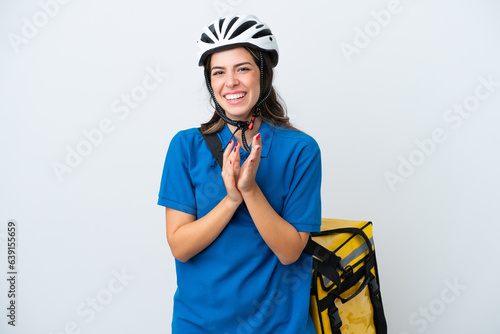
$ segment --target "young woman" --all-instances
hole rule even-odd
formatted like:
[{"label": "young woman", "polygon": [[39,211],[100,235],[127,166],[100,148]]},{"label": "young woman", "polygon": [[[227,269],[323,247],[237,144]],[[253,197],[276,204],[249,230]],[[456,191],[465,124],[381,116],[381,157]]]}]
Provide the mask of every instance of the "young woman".
[{"label": "young woman", "polygon": [[[158,204],[166,207],[166,226],[168,243],[175,258],[178,288],[174,298],[172,333],[214,333],[218,334],[241,333],[257,333],[310,334],[315,333],[309,314],[309,304],[312,258],[302,252],[311,232],[319,231],[321,220],[321,204],[320,197],[321,167],[320,150],[314,139],[292,127],[272,85],[274,68],[278,62],[278,45],[269,27],[253,16],[238,15],[218,19],[204,29],[198,44],[200,48],[199,66],[204,66],[206,83],[215,107],[213,118],[199,128],[181,131],[172,139],[167,154],[162,177]],[[216,133],[224,148],[222,170],[207,146],[200,131],[205,134]]]}]

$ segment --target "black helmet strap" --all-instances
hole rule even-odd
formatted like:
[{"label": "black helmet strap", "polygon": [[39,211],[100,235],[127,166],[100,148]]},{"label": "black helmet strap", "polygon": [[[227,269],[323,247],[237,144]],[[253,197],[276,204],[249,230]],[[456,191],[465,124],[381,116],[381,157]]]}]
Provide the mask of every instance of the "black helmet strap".
[{"label": "black helmet strap", "polygon": [[248,144],[246,140],[245,131],[248,130],[252,130],[254,124],[255,118],[260,115],[260,107],[264,101],[268,98],[271,92],[271,88],[263,98],[262,98],[264,87],[264,61],[263,56],[261,51],[259,51],[260,65],[260,89],[259,100],[255,106],[255,110],[250,121],[236,121],[231,119],[226,116],[225,112],[219,104],[216,98],[212,88],[211,83],[209,76],[208,70],[205,68],[204,70],[206,83],[212,98],[215,104],[217,113],[226,123],[236,127],[236,129],[231,136],[234,137],[234,135],[238,130],[242,130],[242,142],[244,150],[249,150]]}]

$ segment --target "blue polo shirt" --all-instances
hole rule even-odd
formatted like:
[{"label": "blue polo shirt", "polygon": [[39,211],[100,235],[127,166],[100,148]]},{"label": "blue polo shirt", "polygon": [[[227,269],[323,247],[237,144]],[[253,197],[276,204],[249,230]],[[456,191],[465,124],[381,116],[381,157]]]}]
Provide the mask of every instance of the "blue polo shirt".
[{"label": "blue polo shirt", "polygon": [[[293,264],[283,266],[264,241],[256,228],[246,207],[242,204],[217,239],[205,249],[184,263],[176,260],[177,282],[178,287],[174,297],[172,333],[177,334],[205,333],[222,334],[269,334],[273,333],[296,334],[314,334],[315,330],[309,314],[309,303],[312,261],[311,256],[304,254]],[[275,211],[299,231],[312,232],[319,231],[321,222],[320,186],[321,182],[321,160],[319,147],[313,138],[302,132],[281,128],[262,122],[259,130],[262,140],[261,159],[256,176],[256,182]],[[220,168],[205,143],[197,128],[178,132],[171,141],[167,154],[160,187],[158,204],[194,215],[199,218],[211,211],[226,195]],[[231,133],[227,126],[217,134],[225,147],[231,138]],[[250,153],[240,149],[242,164]]]}]

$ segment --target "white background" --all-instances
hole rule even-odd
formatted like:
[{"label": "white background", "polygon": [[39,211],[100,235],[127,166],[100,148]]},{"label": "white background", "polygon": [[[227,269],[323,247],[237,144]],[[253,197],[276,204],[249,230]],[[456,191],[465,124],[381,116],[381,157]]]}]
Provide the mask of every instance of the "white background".
[{"label": "white background", "polygon": [[[500,4],[494,0],[470,1],[296,1],[239,0],[203,1],[82,1],[0,1],[0,267],[4,278],[7,272],[6,235],[7,222],[14,219],[18,225],[18,272],[16,327],[7,325],[7,280],[0,280],[0,333],[169,333],[175,284],[174,262],[165,239],[164,209],[156,204],[164,158],[170,139],[181,129],[197,126],[211,115],[201,69],[197,66],[196,43],[203,25],[226,13],[253,13],[269,25],[277,37],[281,53],[274,83],[287,104],[293,123],[317,139],[323,154],[323,217],[373,221],[384,305],[390,333],[499,333],[499,265],[497,248],[500,189],[499,167],[500,47]],[[459,116],[452,108],[461,104],[470,109]],[[79,149],[86,154],[79,161],[68,152]],[[136,97],[132,108],[122,101],[125,95]],[[95,134],[91,145],[84,132]],[[156,82],[149,74],[152,70],[158,73]],[[101,123],[106,133],[96,133]],[[438,142],[430,143],[436,130]],[[57,173],[53,166],[67,166]]]}]

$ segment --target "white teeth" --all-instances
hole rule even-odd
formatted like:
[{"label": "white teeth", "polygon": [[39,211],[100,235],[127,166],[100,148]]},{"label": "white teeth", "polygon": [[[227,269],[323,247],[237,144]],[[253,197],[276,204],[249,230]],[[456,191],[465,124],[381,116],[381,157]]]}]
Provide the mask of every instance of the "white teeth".
[{"label": "white teeth", "polygon": [[236,94],[228,94],[224,97],[229,100],[233,100],[241,98],[245,96],[247,94],[245,93],[240,93]]}]

